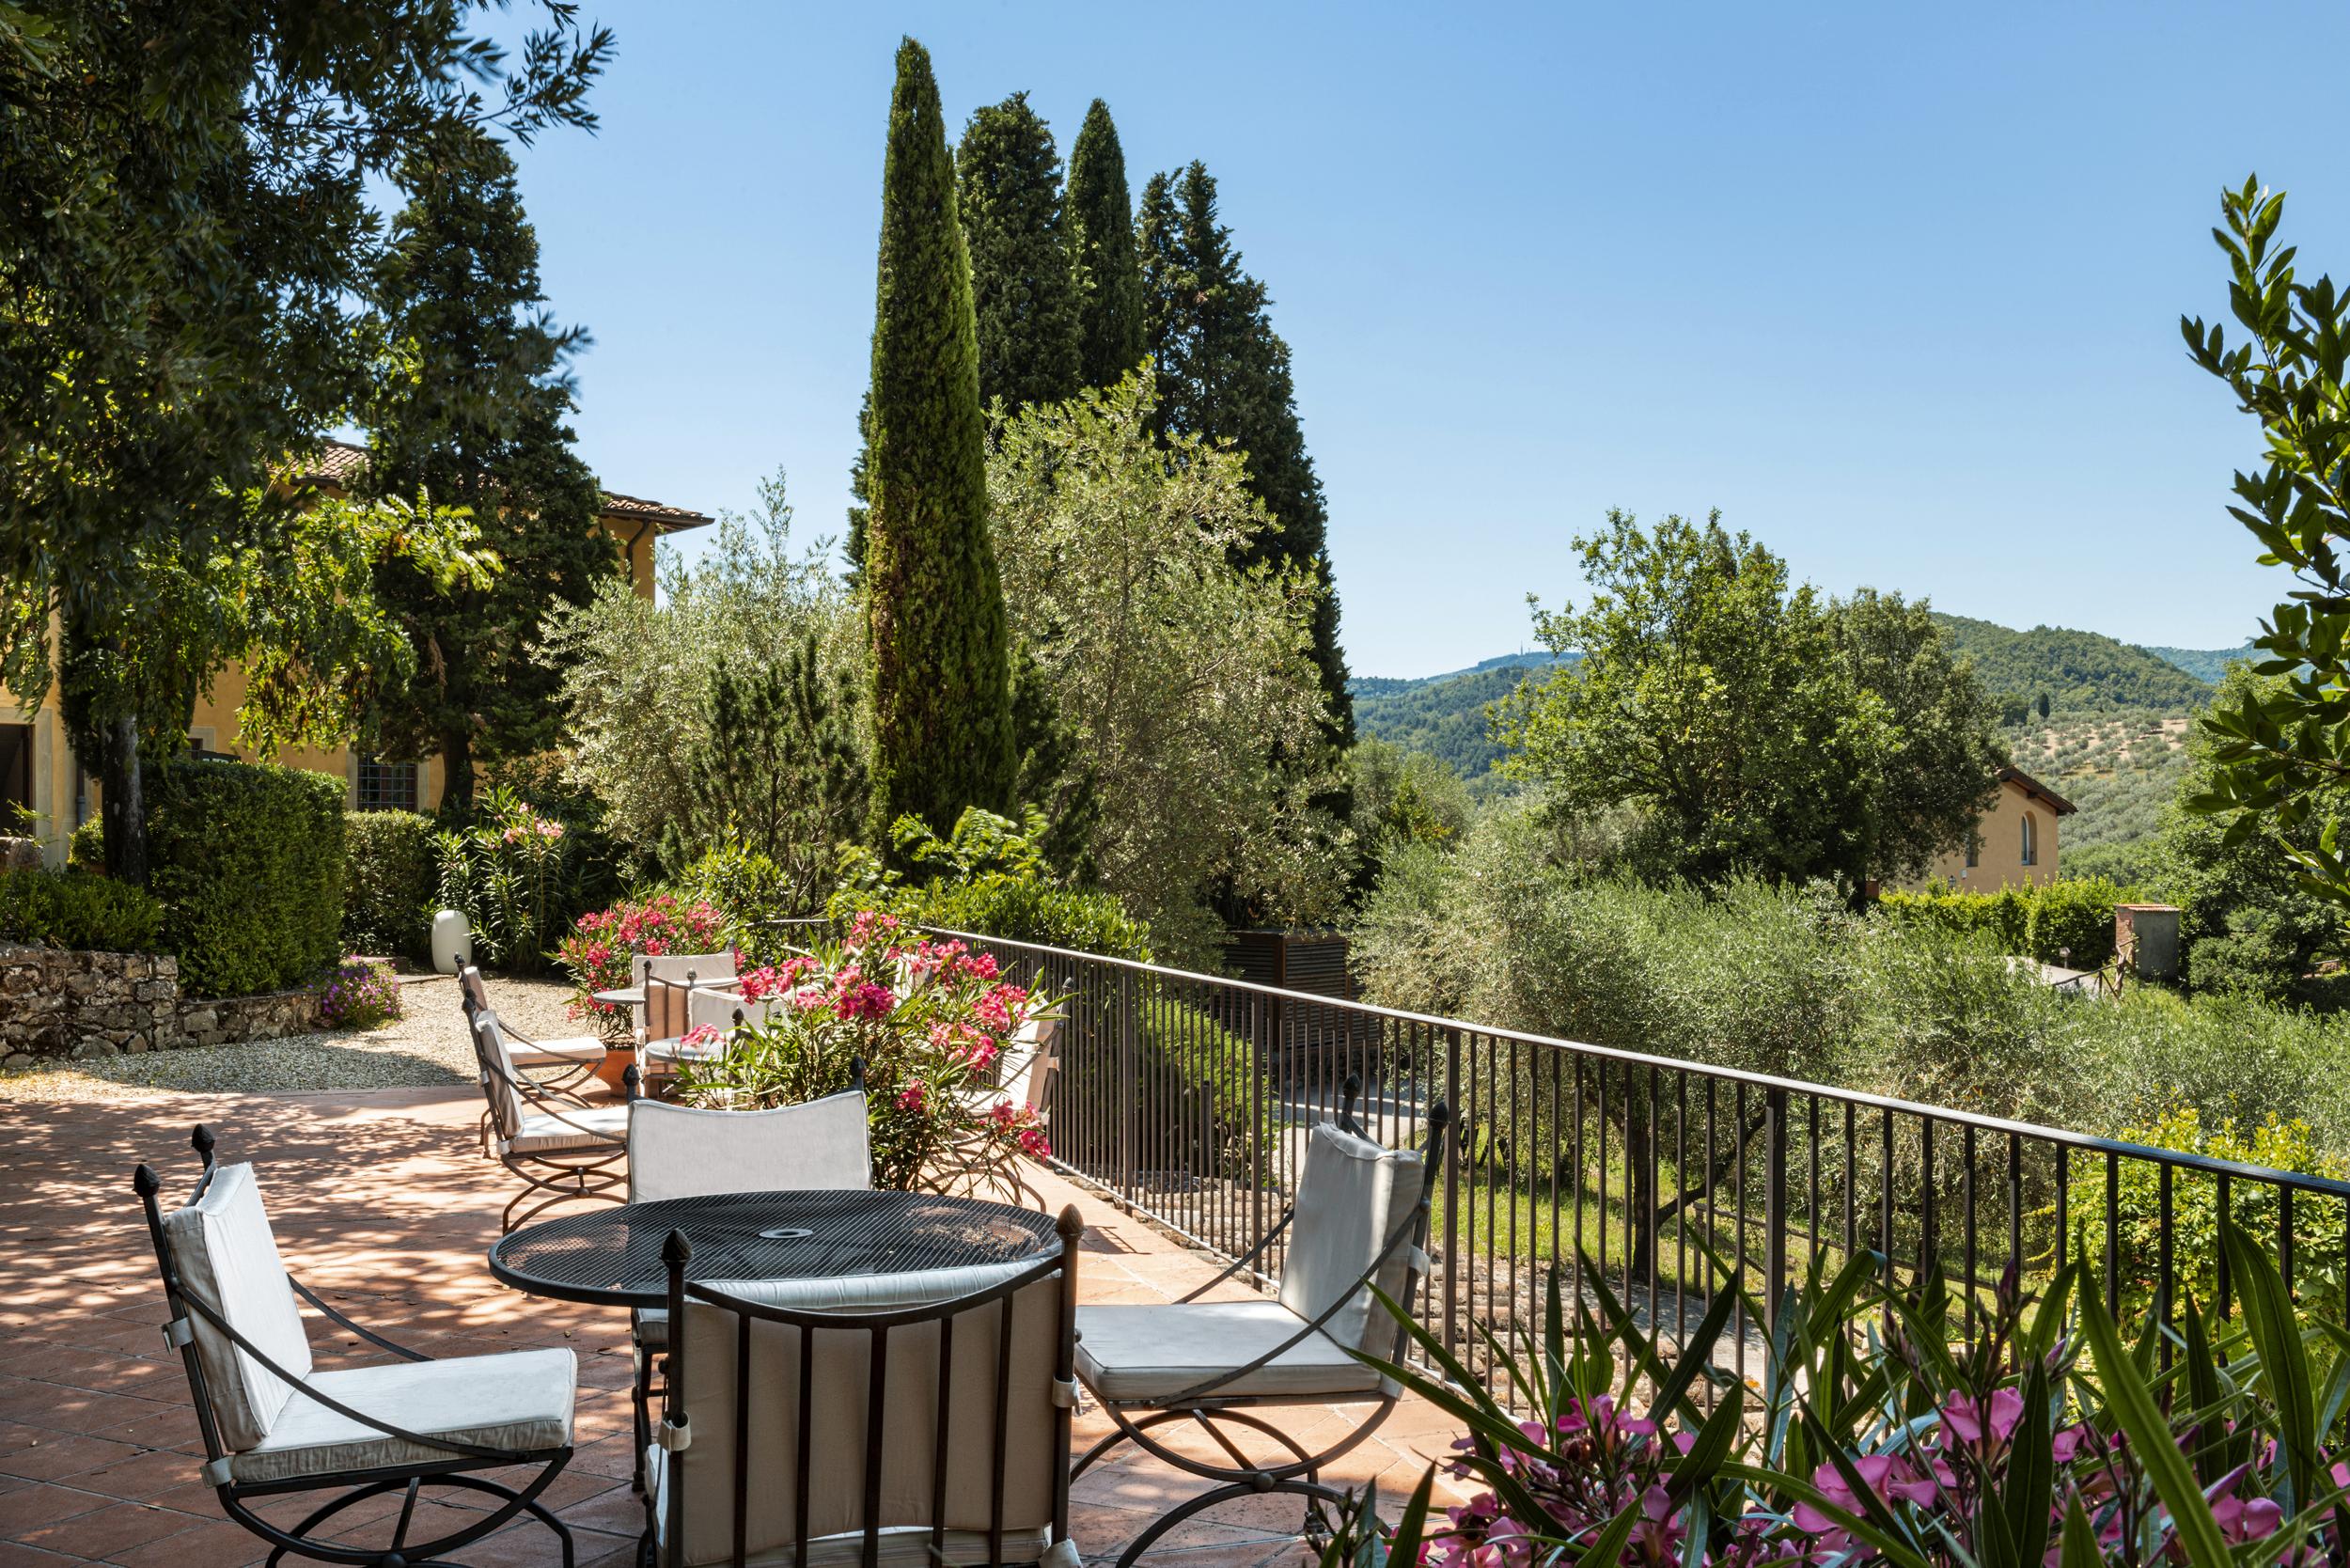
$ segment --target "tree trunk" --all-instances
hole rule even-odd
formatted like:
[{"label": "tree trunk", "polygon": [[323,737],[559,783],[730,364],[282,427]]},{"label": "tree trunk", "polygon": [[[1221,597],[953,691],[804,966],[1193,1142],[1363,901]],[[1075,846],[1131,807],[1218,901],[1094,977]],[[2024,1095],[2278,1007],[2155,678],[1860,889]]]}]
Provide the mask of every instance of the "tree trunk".
[{"label": "tree trunk", "polygon": [[140,766],[137,714],[126,712],[107,721],[100,770],[106,870],[114,879],[144,888],[150,880]]},{"label": "tree trunk", "polygon": [[441,803],[444,808],[452,808],[470,814],[474,801],[476,780],[468,729],[459,728],[442,737],[442,756],[445,781]]}]

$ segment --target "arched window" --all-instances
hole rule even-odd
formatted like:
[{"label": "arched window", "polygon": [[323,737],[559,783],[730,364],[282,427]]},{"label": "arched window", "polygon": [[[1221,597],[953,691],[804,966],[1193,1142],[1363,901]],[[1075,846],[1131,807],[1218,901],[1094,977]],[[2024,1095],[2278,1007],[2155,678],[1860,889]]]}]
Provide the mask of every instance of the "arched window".
[{"label": "arched window", "polygon": [[1970,831],[1966,849],[1965,864],[1968,870],[1980,867],[1980,859],[1982,841],[1979,834]]},{"label": "arched window", "polygon": [[2037,845],[2036,814],[2028,811],[2023,814],[2021,821],[2021,864],[2028,867],[2037,865]]}]

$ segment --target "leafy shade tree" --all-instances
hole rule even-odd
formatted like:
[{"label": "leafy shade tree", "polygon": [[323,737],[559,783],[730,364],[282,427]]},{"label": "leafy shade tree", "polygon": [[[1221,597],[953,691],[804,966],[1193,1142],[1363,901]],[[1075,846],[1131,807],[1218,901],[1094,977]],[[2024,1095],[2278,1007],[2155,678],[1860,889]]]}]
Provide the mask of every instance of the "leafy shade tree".
[{"label": "leafy shade tree", "polygon": [[1885,726],[1871,737],[1875,772],[1846,796],[1860,815],[1848,825],[1857,871],[1838,868],[1846,877],[1909,877],[1921,874],[1938,855],[1964,842],[1998,792],[1997,771],[2007,760],[1999,732],[1999,708],[1950,647],[1928,606],[1865,588],[1827,607],[1827,628],[1844,674],[1858,698],[1876,699]]},{"label": "leafy shade tree", "polygon": [[1455,849],[1467,834],[1474,814],[1467,785],[1452,768],[1439,759],[1371,735],[1358,742],[1348,755],[1353,832],[1366,864],[1357,885],[1366,888],[1375,886],[1386,861],[1404,846],[1422,845],[1440,850]]},{"label": "leafy shade tree", "polygon": [[2285,195],[2261,189],[2256,176],[2222,196],[2224,228],[2214,231],[2231,269],[2231,309],[2247,337],[2231,347],[2221,324],[2181,320],[2190,357],[2223,383],[2264,429],[2266,463],[2260,470],[2235,472],[2231,514],[2259,541],[2262,564],[2284,567],[2299,585],[2263,624],[2253,669],[2268,682],[2230,683],[2202,716],[2210,738],[2208,787],[2186,800],[2190,811],[2227,819],[2226,842],[2236,846],[2259,836],[2301,872],[2311,892],[2350,905],[2350,849],[2339,837],[2350,769],[2350,562],[2342,548],[2350,532],[2350,419],[2345,419],[2344,357],[2350,356],[2350,301],[2326,274],[2304,284],[2295,271],[2295,247],[2275,247]]},{"label": "leafy shade tree", "polygon": [[1014,411],[1034,402],[1060,400],[1080,386],[1077,301],[1064,233],[1060,164],[1048,128],[1021,92],[972,113],[957,154],[958,211],[970,260],[981,405],[1001,400]]},{"label": "leafy shade tree", "polygon": [[778,869],[780,888],[794,914],[820,908],[839,870],[842,849],[855,841],[870,792],[854,733],[856,685],[847,670],[824,670],[816,631],[809,629],[775,662],[748,668],[722,667],[713,675],[707,702],[704,734],[685,766],[684,809],[669,825],[664,855],[675,871],[708,850],[722,844],[765,857]]},{"label": "leafy shade tree", "polygon": [[1346,883],[1346,829],[1311,804],[1333,782],[1322,760],[1320,685],[1310,655],[1313,602],[1324,589],[1311,572],[1233,564],[1269,522],[1235,454],[1179,435],[1166,447],[1152,439],[1152,388],[1137,375],[1113,389],[1032,409],[1004,426],[990,466],[992,512],[1019,634],[1032,648],[1079,753],[1089,759],[1101,812],[1093,847],[1103,885],[1150,925],[1162,956],[1211,957],[1221,930],[1204,901],[1228,887],[1278,918],[1315,921],[1334,913]]},{"label": "leafy shade tree", "polygon": [[1019,766],[1014,793],[1025,810],[1034,810],[1043,823],[1036,842],[1044,862],[1069,884],[1084,888],[1099,880],[1092,847],[1102,810],[1091,767],[1086,761],[1054,695],[1051,680],[1026,641],[1015,639],[1011,682],[1013,726]]},{"label": "leafy shade tree", "polygon": [[557,675],[559,707],[570,734],[565,764],[570,782],[604,805],[606,827],[618,840],[650,846],[662,845],[667,825],[689,810],[692,761],[710,742],[708,694],[722,670],[765,667],[779,649],[816,636],[824,680],[842,674],[862,686],[866,648],[854,604],[823,562],[828,541],[795,553],[784,478],[780,472],[761,483],[760,504],[751,513],[722,512],[709,546],[690,564],[666,546],[658,557],[659,601],[639,598],[624,576],[604,581],[584,608],[556,604],[532,653]]},{"label": "leafy shade tree", "polygon": [[[330,667],[271,639],[299,621],[322,626],[329,600],[258,617],[222,602],[270,560],[286,588],[284,545],[308,529],[272,476],[353,407],[370,364],[356,318],[381,239],[369,214],[368,183],[411,149],[461,125],[494,125],[523,141],[555,124],[592,124],[584,93],[611,50],[607,32],[580,33],[572,6],[547,0],[516,57],[470,27],[473,7],[404,0],[358,7],[316,0],[221,0],[167,8],[59,0],[38,8],[0,7],[0,224],[8,234],[0,274],[11,307],[0,314],[0,670],[19,702],[39,702],[61,666],[77,740],[104,793],[110,870],[136,884],[147,875],[139,764],[146,746],[177,743],[200,682],[220,657],[274,646],[273,679],[298,710],[335,712],[350,694],[329,682],[293,699],[293,682]],[[364,578],[343,577],[320,590],[367,593]]]},{"label": "leafy shade tree", "polygon": [[970,267],[958,217],[954,175],[930,58],[910,38],[900,47],[885,163],[870,392],[870,446],[864,477],[869,506],[860,576],[872,659],[871,835],[879,841],[901,815],[912,814],[935,828],[950,826],[967,806],[1000,813],[1010,808],[1016,767],[1010,713],[1005,600],[987,522],[986,428],[979,400]]},{"label": "leafy shade tree", "polygon": [[1069,158],[1065,222],[1076,307],[1080,382],[1088,387],[1110,387],[1139,367],[1148,350],[1142,298],[1142,283],[1128,179],[1120,143],[1106,102],[1097,98],[1089,106]]},{"label": "leafy shade tree", "polygon": [[1824,605],[1809,584],[1791,588],[1784,562],[1747,536],[1670,517],[1646,532],[1626,513],[1611,510],[1606,532],[1575,541],[1593,596],[1584,609],[1535,610],[1536,635],[1557,653],[1579,649],[1582,658],[1528,681],[1495,713],[1497,735],[1513,749],[1504,771],[1546,786],[1558,809],[1589,815],[1628,806],[1638,814],[1631,859],[1650,875],[1716,881],[1740,871],[1790,880],[1829,876],[1856,893],[1866,877],[1914,874],[1938,853],[1961,844],[1996,788],[1996,710],[1941,646],[1923,609],[1869,592],[1843,605]]},{"label": "leafy shade tree", "polygon": [[616,545],[597,520],[598,484],[570,446],[573,384],[566,366],[586,334],[554,326],[542,306],[537,239],[523,212],[511,156],[489,136],[466,129],[404,159],[398,175],[411,200],[393,224],[393,243],[376,268],[376,286],[397,365],[374,402],[369,491],[382,495],[428,494],[437,503],[466,509],[504,568],[484,588],[446,594],[408,561],[389,562],[376,574],[375,594],[392,610],[417,653],[412,675],[386,689],[373,715],[379,746],[396,756],[440,755],[446,766],[446,800],[462,808],[472,805],[476,761],[531,754],[555,745],[559,729],[556,671],[529,658],[526,643],[556,605],[582,605],[620,566]]},{"label": "leafy shade tree", "polygon": [[[1141,202],[1139,238],[1147,347],[1155,361],[1158,431],[1231,446],[1243,456],[1250,490],[1262,501],[1272,524],[1241,545],[1240,565],[1263,563],[1318,572],[1328,584],[1327,511],[1322,486],[1305,445],[1296,408],[1289,346],[1271,327],[1266,286],[1243,271],[1228,227],[1218,221],[1215,181],[1197,161],[1178,175],[1155,174],[1146,186]],[[1351,745],[1355,727],[1343,654],[1338,641],[1339,607],[1335,592],[1325,588],[1314,610],[1313,649],[1328,711],[1324,732],[1336,745]]]}]

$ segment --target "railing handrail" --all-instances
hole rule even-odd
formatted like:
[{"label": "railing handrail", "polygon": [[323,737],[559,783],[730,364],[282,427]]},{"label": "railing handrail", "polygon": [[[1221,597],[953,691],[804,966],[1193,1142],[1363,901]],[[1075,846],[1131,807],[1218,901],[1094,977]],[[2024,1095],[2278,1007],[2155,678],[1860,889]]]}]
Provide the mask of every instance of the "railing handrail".
[{"label": "railing handrail", "polygon": [[924,928],[944,935],[1193,984],[1204,983],[1319,1008],[1346,1010],[1370,1017],[1441,1031],[1463,1032],[1645,1068],[1695,1074],[1776,1092],[1810,1096],[1951,1125],[2025,1137],[2092,1152],[2146,1161],[2210,1175],[2239,1178],[2350,1200],[2350,1182],[2133,1143],[2127,1141],[1683,1058],[1668,1058],[1262,984],[1257,982],[938,926]]}]

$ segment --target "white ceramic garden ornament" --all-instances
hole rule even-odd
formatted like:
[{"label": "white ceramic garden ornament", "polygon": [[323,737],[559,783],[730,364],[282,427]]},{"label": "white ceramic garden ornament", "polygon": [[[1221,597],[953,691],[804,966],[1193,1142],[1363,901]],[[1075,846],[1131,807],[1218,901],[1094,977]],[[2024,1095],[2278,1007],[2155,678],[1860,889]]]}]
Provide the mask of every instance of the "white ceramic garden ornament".
[{"label": "white ceramic garden ornament", "polygon": [[431,957],[436,973],[452,975],[457,973],[470,949],[470,929],[467,917],[462,911],[443,908],[434,915],[431,934]]}]

